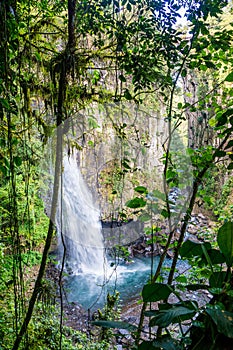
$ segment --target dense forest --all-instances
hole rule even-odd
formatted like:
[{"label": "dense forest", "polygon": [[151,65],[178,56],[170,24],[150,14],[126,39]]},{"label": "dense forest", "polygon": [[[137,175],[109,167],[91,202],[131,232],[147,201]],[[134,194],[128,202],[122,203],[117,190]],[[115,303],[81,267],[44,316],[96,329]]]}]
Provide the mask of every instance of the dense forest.
[{"label": "dense forest", "polygon": [[[233,152],[233,4],[231,0],[69,0],[65,1],[51,0],[0,0],[0,151],[0,349],[86,349],[194,349],[233,349]],[[151,263],[150,273],[137,297],[139,313],[135,323],[122,318],[117,287],[113,294],[107,293],[104,307],[91,314],[86,312],[86,329],[77,329],[64,311],[67,306],[65,281],[69,273],[66,262],[70,247],[63,226],[62,184],[65,180],[65,157],[74,157],[94,198],[98,200],[102,225],[125,226],[123,241],[108,243],[115,256],[114,267],[120,259],[130,265],[133,255],[129,248],[132,241],[143,237]],[[197,231],[197,220],[208,218],[212,226]],[[141,231],[135,236],[127,223],[138,223]],[[189,295],[197,291],[209,297],[194,301]],[[181,259],[189,265],[186,272],[179,273],[178,266]],[[153,263],[157,254],[159,259],[155,269]],[[169,268],[163,266],[166,259],[170,261]],[[60,243],[62,254],[55,254]],[[82,197],[78,190],[75,197]]]}]

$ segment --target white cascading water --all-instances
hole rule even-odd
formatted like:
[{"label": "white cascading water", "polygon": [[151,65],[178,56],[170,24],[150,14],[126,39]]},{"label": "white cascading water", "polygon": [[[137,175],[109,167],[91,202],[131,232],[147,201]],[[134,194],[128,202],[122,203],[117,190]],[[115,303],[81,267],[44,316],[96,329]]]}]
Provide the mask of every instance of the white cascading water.
[{"label": "white cascading water", "polygon": [[[86,184],[78,167],[75,155],[70,157],[65,156],[63,160],[63,170],[61,184],[62,191],[59,202],[57,220],[57,224],[59,229],[62,233],[65,242],[66,250],[66,262],[74,274],[81,273],[93,274],[100,275],[104,275],[104,260],[105,252],[100,220],[100,213],[98,207],[94,203],[92,195]],[[62,252],[62,244],[61,235],[59,245]]]}]

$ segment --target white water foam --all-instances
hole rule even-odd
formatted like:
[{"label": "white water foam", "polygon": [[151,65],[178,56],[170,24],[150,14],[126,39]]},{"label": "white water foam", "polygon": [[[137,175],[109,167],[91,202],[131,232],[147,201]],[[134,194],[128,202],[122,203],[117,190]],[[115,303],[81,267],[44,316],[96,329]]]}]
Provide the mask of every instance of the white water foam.
[{"label": "white water foam", "polygon": [[59,202],[56,224],[60,232],[59,245],[62,251],[62,242],[61,235],[63,235],[67,253],[67,261],[74,274],[79,273],[93,273],[97,275],[104,275],[104,266],[105,252],[100,220],[100,213],[98,207],[94,203],[92,195],[86,184],[78,167],[75,155],[70,157],[65,156],[63,160],[63,170],[61,184],[61,199]]}]

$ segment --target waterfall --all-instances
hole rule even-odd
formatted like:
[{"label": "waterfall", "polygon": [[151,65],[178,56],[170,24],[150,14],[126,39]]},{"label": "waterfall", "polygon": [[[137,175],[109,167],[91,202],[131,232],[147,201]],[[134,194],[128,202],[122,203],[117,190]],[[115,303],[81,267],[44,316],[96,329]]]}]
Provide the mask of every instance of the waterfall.
[{"label": "waterfall", "polygon": [[60,237],[58,241],[61,252],[63,249],[61,235],[62,233],[67,250],[66,255],[66,263],[72,271],[72,273],[93,273],[99,275],[103,275],[104,263],[104,252],[105,254],[100,218],[100,213],[97,206],[94,202],[93,197],[85,182],[79,169],[76,161],[75,156],[65,156],[63,160],[63,168],[61,184],[61,194],[58,207],[57,222],[58,231],[60,231]]}]

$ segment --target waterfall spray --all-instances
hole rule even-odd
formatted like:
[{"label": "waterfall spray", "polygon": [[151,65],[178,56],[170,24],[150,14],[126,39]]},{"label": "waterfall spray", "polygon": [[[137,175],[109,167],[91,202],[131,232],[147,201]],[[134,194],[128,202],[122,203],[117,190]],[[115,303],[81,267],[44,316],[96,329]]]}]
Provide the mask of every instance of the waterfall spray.
[{"label": "waterfall spray", "polygon": [[75,155],[69,156],[71,157],[65,156],[63,160],[63,169],[61,189],[61,200],[59,205],[56,223],[60,234],[58,237],[58,243],[62,254],[61,233],[64,239],[67,250],[67,254],[66,263],[72,271],[72,273],[91,273],[101,275],[104,273],[104,255],[105,251],[103,241],[100,219],[100,213],[98,207],[94,202],[93,197],[84,180],[78,166]]}]

